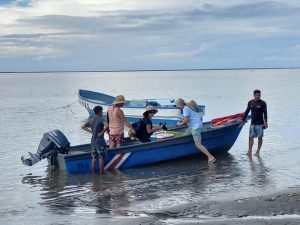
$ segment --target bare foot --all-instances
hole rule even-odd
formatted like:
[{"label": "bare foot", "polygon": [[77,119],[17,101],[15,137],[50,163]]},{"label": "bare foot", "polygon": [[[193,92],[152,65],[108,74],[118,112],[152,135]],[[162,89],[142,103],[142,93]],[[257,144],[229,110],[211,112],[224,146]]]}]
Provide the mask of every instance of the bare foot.
[{"label": "bare foot", "polygon": [[216,160],[214,157],[210,159],[209,158],[208,163],[214,163]]},{"label": "bare foot", "polygon": [[246,154],[248,157],[251,162],[252,160],[252,154]]},{"label": "bare foot", "polygon": [[253,155],[255,156],[259,156],[259,152],[257,152]]},{"label": "bare foot", "polygon": [[252,152],[250,151],[249,150],[246,154],[246,155],[251,156],[252,156]]}]

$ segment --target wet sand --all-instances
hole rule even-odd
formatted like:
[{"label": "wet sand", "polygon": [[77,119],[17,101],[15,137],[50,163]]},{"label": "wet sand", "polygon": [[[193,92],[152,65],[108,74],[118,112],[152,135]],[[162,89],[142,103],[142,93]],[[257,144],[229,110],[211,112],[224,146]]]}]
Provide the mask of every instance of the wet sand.
[{"label": "wet sand", "polygon": [[[219,225],[300,225],[300,187],[290,188],[288,190],[277,193],[254,197],[232,200],[221,202],[208,202],[198,205],[181,206],[162,212],[150,214],[150,217],[133,219],[133,221],[130,220],[130,224],[172,224],[189,225],[196,224]],[[128,221],[122,221],[129,225]]]},{"label": "wet sand", "polygon": [[214,202],[201,207],[200,211],[205,215],[214,217],[217,219],[212,222],[208,222],[205,224],[216,224],[214,225],[223,224],[257,224],[255,225],[264,224],[270,224],[274,225],[279,224],[300,224],[300,188],[292,188],[288,190],[280,193],[279,193],[262,196],[241,199],[237,199],[232,201],[220,202]]}]

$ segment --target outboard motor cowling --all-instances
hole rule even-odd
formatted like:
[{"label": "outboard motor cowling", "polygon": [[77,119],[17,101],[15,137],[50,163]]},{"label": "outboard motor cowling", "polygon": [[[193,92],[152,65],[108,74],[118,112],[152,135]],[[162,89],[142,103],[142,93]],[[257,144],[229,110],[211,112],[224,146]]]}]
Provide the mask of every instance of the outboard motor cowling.
[{"label": "outboard motor cowling", "polygon": [[37,153],[34,154],[30,152],[29,151],[27,156],[22,156],[21,159],[24,165],[31,166],[35,164],[45,158],[52,156],[57,156],[58,153],[65,154],[67,154],[70,146],[70,143],[66,137],[61,131],[57,130],[53,130],[46,133],[44,133],[43,137],[38,147]]}]

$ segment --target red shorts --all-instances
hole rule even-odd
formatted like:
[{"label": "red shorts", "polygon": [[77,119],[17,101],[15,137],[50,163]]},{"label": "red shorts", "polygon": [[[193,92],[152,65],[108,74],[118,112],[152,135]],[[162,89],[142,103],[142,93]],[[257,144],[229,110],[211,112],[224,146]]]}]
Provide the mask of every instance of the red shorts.
[{"label": "red shorts", "polygon": [[119,143],[123,142],[124,138],[124,133],[120,134],[122,135],[117,134],[119,135],[114,135],[110,134],[109,136],[109,140],[113,142],[119,142]]}]

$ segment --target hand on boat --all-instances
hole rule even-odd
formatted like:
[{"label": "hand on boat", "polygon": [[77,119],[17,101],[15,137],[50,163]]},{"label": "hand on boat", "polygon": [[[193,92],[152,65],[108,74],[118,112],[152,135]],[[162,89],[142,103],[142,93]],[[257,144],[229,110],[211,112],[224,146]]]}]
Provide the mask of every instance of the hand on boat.
[{"label": "hand on boat", "polygon": [[243,126],[244,126],[244,124],[248,121],[246,121],[241,120],[237,122],[239,123],[238,128],[239,128]]},{"label": "hand on boat", "polygon": [[248,121],[239,120],[237,121],[242,125],[243,125]]}]

